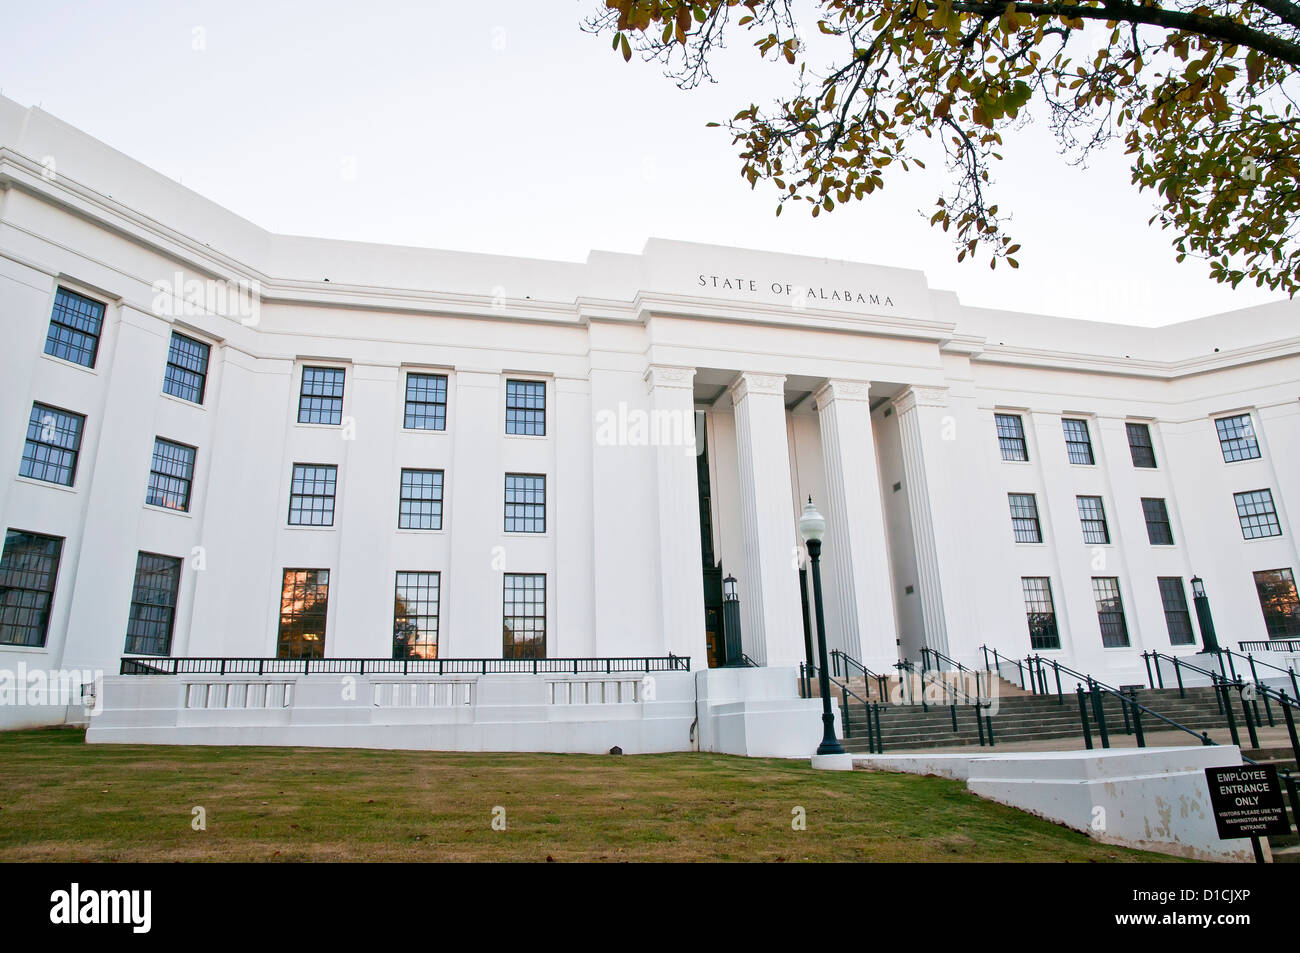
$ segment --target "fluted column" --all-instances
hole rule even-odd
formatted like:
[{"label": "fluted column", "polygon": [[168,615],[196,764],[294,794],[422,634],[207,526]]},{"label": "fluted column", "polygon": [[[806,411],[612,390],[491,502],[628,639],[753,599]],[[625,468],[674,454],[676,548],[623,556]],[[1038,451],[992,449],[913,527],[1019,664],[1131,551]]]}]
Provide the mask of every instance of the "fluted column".
[{"label": "fluted column", "polygon": [[813,396],[818,409],[826,483],[827,536],[822,560],[823,572],[831,583],[831,607],[827,614],[829,648],[839,648],[878,672],[897,661],[897,628],[892,593],[886,531],[868,397],[869,385],[866,381],[829,380]]},{"label": "fluted column", "polygon": [[790,473],[783,377],[745,372],[732,384],[731,394],[735,410],[739,470],[743,565],[739,586],[741,597],[744,651],[761,664],[772,666],[795,666],[803,660],[802,621],[797,570],[794,502]]},{"label": "fluted column", "polygon": [[651,435],[655,448],[658,519],[660,624],[666,652],[691,658],[693,669],[707,667],[698,485],[695,437],[693,386],[694,369],[651,364],[645,375],[651,410]]},{"label": "fluted column", "polygon": [[910,387],[893,401],[900,431],[908,504],[915,550],[925,645],[947,653],[948,644],[939,556],[936,542],[932,494],[926,472],[925,431],[937,436],[941,426],[942,411],[947,405],[947,391],[942,388]]}]

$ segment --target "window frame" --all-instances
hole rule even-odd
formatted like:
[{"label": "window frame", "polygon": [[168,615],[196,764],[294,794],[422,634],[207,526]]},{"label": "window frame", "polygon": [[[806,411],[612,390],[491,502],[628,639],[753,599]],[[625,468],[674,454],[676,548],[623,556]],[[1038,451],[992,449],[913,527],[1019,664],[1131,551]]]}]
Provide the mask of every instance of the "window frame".
[{"label": "window frame", "polygon": [[[434,570],[396,570],[394,585],[394,608],[392,654],[393,659],[439,658],[441,595],[441,572]],[[409,592],[413,589],[417,591],[433,591],[432,606],[433,612],[404,613],[402,619],[432,619],[433,640],[426,639],[399,644],[399,623],[398,606],[404,592]],[[414,604],[426,608],[430,605],[428,599],[417,599]],[[403,583],[403,577],[422,577],[420,581]],[[431,645],[431,654],[422,654],[412,650],[424,646],[424,652],[428,653]],[[418,627],[414,631],[424,634],[426,630]],[[432,586],[427,585],[430,576],[432,580]],[[408,599],[405,606],[413,605]]]},{"label": "window frame", "polygon": [[[1266,487],[1247,491],[1233,492],[1234,506],[1244,541],[1250,541],[1284,536],[1271,488]],[[1256,497],[1267,502],[1267,509],[1261,508],[1257,511],[1247,511],[1254,501],[1247,499]],[[1273,528],[1274,532],[1250,532],[1260,527]],[[1243,510],[1243,501],[1247,510]]]},{"label": "window frame", "polygon": [[[1105,513],[1103,496],[1097,495],[1076,495],[1076,508],[1079,516],[1084,543],[1088,545],[1111,545],[1112,541],[1109,532],[1108,520]],[[1098,515],[1085,515],[1084,508],[1085,501],[1095,501]],[[1103,539],[1089,539],[1090,523],[1095,528],[1099,523]]]},{"label": "window frame", "polygon": [[[545,437],[547,433],[547,381],[527,378],[506,378],[504,435],[515,437]],[[512,404],[511,389],[525,386],[531,390],[537,388],[540,395],[541,407],[528,406],[527,401],[530,397],[525,397],[523,404]],[[518,425],[519,418],[512,418],[512,414],[540,414],[539,418],[528,416],[528,420],[540,419],[540,430],[533,432],[511,428]]]},{"label": "window frame", "polygon": [[[1171,646],[1193,646],[1197,644],[1196,632],[1192,624],[1190,611],[1186,595],[1186,590],[1182,576],[1157,576],[1157,583]],[[1175,640],[1175,620],[1186,626],[1186,640]],[[1171,607],[1169,597],[1175,586],[1178,599],[1181,604]]]},{"label": "window frame", "polygon": [[[507,472],[504,476],[503,511],[503,532],[522,535],[544,535],[547,531],[547,474],[515,472]],[[511,501],[511,479],[520,480],[540,480],[541,502]],[[516,515],[513,519],[526,525],[529,521],[540,521],[540,529],[526,529],[512,528],[511,507],[519,508],[524,511],[523,515]],[[535,508],[540,508],[540,516],[528,515],[528,511]],[[516,492],[529,493],[529,489],[517,490]]]},{"label": "window frame", "polygon": [[[1025,433],[1022,415],[1000,412],[995,412],[995,431],[998,436],[1000,455],[1003,462],[1029,462],[1030,458],[1028,453],[1027,438]],[[1014,428],[1003,429],[1003,421],[1014,421]],[[1009,449],[1012,453],[1019,453],[1019,456],[1008,456]]]},{"label": "window frame", "polygon": [[[1300,595],[1297,591],[1293,567],[1282,567],[1275,569],[1254,571],[1252,575],[1264,620],[1266,635],[1269,640],[1300,639]],[[1290,587],[1288,618],[1282,617],[1279,624],[1273,621],[1266,606],[1265,593],[1261,588],[1261,576],[1267,576],[1271,574],[1286,574],[1279,579],[1281,583]]]},{"label": "window frame", "polygon": [[[44,355],[92,371],[96,369],[99,348],[108,314],[108,303],[94,297],[73,289],[65,285],[56,285],[46,338],[43,348]],[[98,306],[99,312],[97,318],[98,326],[94,333],[86,331],[67,321],[55,319],[61,309],[60,298],[64,294]],[[52,338],[56,328],[64,329],[72,334],[93,340],[93,345],[90,349],[89,364],[50,350],[52,341],[57,348],[60,342],[57,338]],[[78,345],[78,350],[85,350],[84,345]],[[64,311],[70,310],[64,307]]]},{"label": "window frame", "polygon": [[[1149,544],[1155,546],[1172,546],[1176,544],[1172,531],[1172,525],[1168,510],[1166,498],[1142,497],[1140,500],[1147,532]],[[1155,537],[1153,533],[1153,527],[1163,526],[1168,539],[1159,541]],[[1159,508],[1158,518],[1153,520],[1147,504],[1158,504]]]},{"label": "window frame", "polygon": [[[156,435],[151,457],[149,480],[147,485],[145,505],[170,512],[188,513],[192,502],[194,474],[197,460],[197,448],[186,444]],[[159,444],[189,452],[188,475],[183,477],[158,470]],[[179,507],[174,507],[155,500],[154,493],[157,488],[155,478],[163,480],[174,480],[184,485],[184,495],[183,504]]]},{"label": "window frame", "polygon": [[[443,527],[446,482],[444,469],[402,467],[399,473],[399,493],[398,530],[425,532],[441,531]],[[436,489],[436,497],[407,496],[408,485],[407,474],[429,475],[432,479],[429,486]],[[411,525],[412,518],[416,515],[415,504],[430,503],[432,516],[437,525],[427,526]],[[423,489],[423,486],[417,488],[412,484],[411,489]]]},{"label": "window frame", "polygon": [[[403,388],[403,430],[418,432],[445,432],[447,428],[450,383],[448,374],[443,372],[407,370]],[[425,378],[436,381],[441,381],[441,401],[412,400],[411,389],[413,379]],[[411,409],[413,404],[419,407],[435,408],[431,418],[436,421],[441,417],[441,426],[413,426]],[[420,418],[428,418],[430,414],[423,414]]]},{"label": "window frame", "polygon": [[[1097,613],[1103,648],[1126,649],[1131,648],[1131,636],[1128,628],[1118,576],[1101,577],[1093,576],[1092,581],[1095,608]],[[1123,643],[1111,644],[1107,640],[1113,637],[1107,633],[1108,616],[1118,616],[1118,631],[1123,639]],[[1100,591],[1097,583],[1113,583],[1113,593]],[[1114,600],[1114,608],[1103,608],[1102,599]],[[1113,628],[1116,620],[1112,617],[1110,623]]]},{"label": "window frame", "polygon": [[[205,406],[206,388],[211,362],[212,344],[173,328],[169,339],[167,359],[165,363],[162,394],[199,407]],[[203,349],[202,360],[202,370],[195,370],[173,360],[177,339],[196,345]],[[174,379],[172,374],[173,368],[181,375],[192,375],[198,378],[198,399],[196,400],[168,389]],[[179,387],[194,386],[186,382],[175,385]],[[182,376],[181,381],[186,381]]]},{"label": "window frame", "polygon": [[[303,364],[301,368],[297,420],[298,425],[329,427],[340,426],[342,422],[346,390],[347,368],[333,365],[321,364]],[[338,394],[326,393],[307,393],[309,377],[308,372],[312,372],[313,387],[315,385],[315,372],[321,372],[331,376],[338,375]],[[304,412],[310,417],[320,414],[326,405],[312,406],[305,404],[308,400],[326,402],[337,401],[337,420],[304,419]],[[326,386],[333,387],[332,381]]]},{"label": "window frame", "polygon": [[[329,596],[331,570],[327,568],[309,568],[287,567],[283,569],[277,632],[276,659],[315,659],[324,657],[328,631]],[[291,574],[304,574],[316,573],[316,581],[295,587],[293,593],[306,592],[309,586],[324,589],[324,605],[320,613],[320,636],[319,645],[315,652],[293,654],[285,650],[307,643],[315,645],[311,641],[302,639],[300,632],[296,642],[286,643],[286,626],[298,625],[308,615],[307,611],[286,612],[286,589]],[[324,581],[320,578],[323,573]]]},{"label": "window frame", "polygon": [[[1071,465],[1088,466],[1096,466],[1096,458],[1091,439],[1090,427],[1087,418],[1063,416],[1061,419],[1067,452],[1067,460]],[[1087,460],[1075,460],[1075,448],[1081,446],[1086,448]],[[1083,433],[1080,441],[1078,432],[1071,433],[1071,424],[1077,424]]]},{"label": "window frame", "polygon": [[[86,415],[33,400],[22,454],[20,460],[19,477],[57,486],[75,487],[82,442],[85,433]],[[77,421],[74,444],[71,448],[30,436],[34,425],[39,436],[45,430],[37,413],[38,407],[50,413],[67,417]],[[68,469],[68,481],[54,480],[25,471],[39,462],[47,472],[51,465],[48,460],[40,461],[37,456],[27,453],[31,447],[43,447],[56,452],[70,454],[70,463],[54,465],[57,470]]]},{"label": "window frame", "polygon": [[[1050,576],[1021,576],[1022,594],[1030,637],[1031,648],[1036,651],[1059,651],[1061,647],[1059,626],[1057,622]],[[1039,583],[1043,585],[1032,592],[1029,583]],[[1050,639],[1044,634],[1046,626],[1050,626]],[[1037,631],[1034,623],[1037,616],[1040,620]]]},{"label": "window frame", "polygon": [[[1015,492],[1007,492],[1014,542],[1018,544],[1040,544],[1044,542],[1040,515],[1037,506],[1035,493]],[[1021,538],[1022,523],[1025,529],[1032,527],[1033,538],[1029,539]],[[1017,508],[1018,501],[1022,506],[1022,511],[1018,513]],[[1028,508],[1025,510],[1023,503],[1028,500]]]},{"label": "window frame", "polygon": [[[547,573],[503,573],[503,631],[502,658],[546,659],[548,618],[547,613]],[[522,643],[514,637],[515,630],[510,627],[510,620],[535,620],[541,618],[540,640],[532,639]],[[540,599],[511,600],[511,580],[541,580],[541,587],[527,586],[515,591],[522,592],[540,592]],[[511,605],[522,605],[529,606],[541,605],[541,614],[510,614]],[[531,643],[535,651],[531,654],[519,650],[528,648]],[[536,645],[540,643],[540,652],[536,651]],[[535,628],[527,631],[536,632]]]},{"label": "window frame", "polygon": [[[170,657],[173,642],[183,564],[183,558],[140,550],[137,554],[137,560],[132,582],[131,597],[123,655],[150,657]],[[147,559],[166,561],[175,572],[169,592],[170,603],[144,602],[137,597],[141,590],[140,580],[143,562]],[[166,612],[166,632],[161,651],[148,651],[142,648],[132,646],[132,639],[143,641],[146,637],[132,632],[132,626],[138,622],[146,624],[156,624],[158,620],[140,620],[137,615],[138,608],[142,610],[163,608]],[[144,570],[156,574],[160,572],[159,568]],[[155,587],[149,591],[164,592],[159,588]]]},{"label": "window frame", "polygon": [[[287,525],[315,529],[333,527],[336,508],[338,483],[338,466],[334,464],[292,462]],[[325,523],[294,521],[294,504],[295,498],[304,500],[329,499],[329,522]],[[298,469],[308,469],[327,470],[331,472],[332,478],[325,481],[331,488],[330,494],[304,493],[295,493],[294,486],[299,482]],[[322,509],[305,509],[299,505],[298,510],[300,514],[304,512],[326,512]],[[314,477],[311,482],[314,484],[319,481]]]},{"label": "window frame", "polygon": [[[19,648],[45,648],[48,644],[49,629],[54,610],[63,548],[67,538],[14,528],[7,528],[3,542],[0,546],[0,646]],[[38,560],[45,559],[51,560],[49,565],[36,568],[5,566],[5,558],[12,558],[10,547],[11,537],[21,537],[54,544],[53,553],[42,553],[29,550],[18,555],[29,555]],[[9,574],[26,574],[38,573],[50,581],[47,589],[30,586],[4,585]],[[39,642],[8,641],[7,632],[32,630],[38,634]],[[39,627],[25,623],[18,626],[17,619],[33,611],[39,614]],[[18,601],[12,605],[10,593],[19,593]],[[22,594],[35,594],[35,599],[24,598]],[[43,597],[44,605],[39,605]]]},{"label": "window frame", "polygon": [[[1154,450],[1154,443],[1148,423],[1139,421],[1126,421],[1125,426],[1133,467],[1139,469],[1158,469],[1158,463]],[[1150,462],[1139,462],[1139,451],[1146,454]],[[1135,443],[1134,437],[1135,433],[1140,434],[1142,438]]]},{"label": "window frame", "polygon": [[[1258,431],[1254,424],[1253,412],[1246,411],[1241,413],[1229,414],[1213,417],[1215,429],[1224,463],[1229,464],[1262,458],[1262,450],[1259,445]],[[1225,425],[1229,426],[1244,419],[1247,424],[1236,433],[1225,433]],[[1247,454],[1238,454],[1240,446],[1247,446],[1255,452]],[[1233,449],[1229,450],[1229,444],[1233,444]]]}]

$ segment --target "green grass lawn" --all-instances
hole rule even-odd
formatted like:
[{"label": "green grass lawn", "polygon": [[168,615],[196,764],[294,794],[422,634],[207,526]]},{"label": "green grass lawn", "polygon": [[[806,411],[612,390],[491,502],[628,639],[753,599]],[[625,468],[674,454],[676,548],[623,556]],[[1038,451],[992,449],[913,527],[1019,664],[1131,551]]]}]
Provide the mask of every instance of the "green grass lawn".
[{"label": "green grass lawn", "polygon": [[[816,772],[803,762],[698,754],[623,756],[401,752],[341,749],[85,745],[82,731],[58,729],[0,733],[0,860],[131,861],[218,860],[573,861],[577,860],[888,861],[1087,861],[1169,859],[1094,843],[1087,836],[974,797],[958,782],[899,774]],[[207,831],[192,830],[194,807],[206,809]],[[792,830],[793,808],[805,809],[807,830]],[[505,831],[491,827],[495,807],[505,808]]]}]

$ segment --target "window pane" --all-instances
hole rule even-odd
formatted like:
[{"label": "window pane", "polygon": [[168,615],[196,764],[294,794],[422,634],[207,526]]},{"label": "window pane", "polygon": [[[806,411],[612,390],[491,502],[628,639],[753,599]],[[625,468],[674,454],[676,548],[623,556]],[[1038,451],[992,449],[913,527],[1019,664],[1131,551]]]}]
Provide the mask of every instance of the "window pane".
[{"label": "window pane", "polygon": [[1141,501],[1149,539],[1151,545],[1172,545],[1174,542],[1165,500],[1160,498],[1143,498]]},{"label": "window pane", "polygon": [[1225,463],[1261,457],[1250,413],[1215,419],[1215,423]]},{"label": "window pane", "polygon": [[506,434],[545,435],[545,383],[540,381],[527,381],[507,380],[506,420]]},{"label": "window pane", "polygon": [[404,428],[445,431],[446,421],[447,376],[437,375],[409,373],[407,377],[404,417]]},{"label": "window pane", "polygon": [[1081,419],[1063,418],[1062,422],[1066,441],[1068,459],[1071,464],[1093,465],[1094,461],[1087,422]]},{"label": "window pane", "polygon": [[1008,495],[1012,520],[1014,538],[1017,543],[1042,543],[1041,527],[1034,494],[1013,494]]},{"label": "window pane", "polygon": [[1076,499],[1083,532],[1084,542],[1091,544],[1106,544],[1110,542],[1107,524],[1101,497],[1091,496],[1080,496]]},{"label": "window pane", "polygon": [[62,288],[58,287],[45,346],[45,353],[88,367],[94,367],[105,308],[103,304]]},{"label": "window pane", "polygon": [[203,403],[210,350],[209,345],[185,336],[177,332],[172,332],[164,383],[164,393],[198,404]]},{"label": "window pane", "polygon": [[1060,644],[1050,583],[1050,579],[1046,577],[1022,577],[1022,585],[1032,649],[1060,649]]},{"label": "window pane", "polygon": [[545,512],[545,475],[505,474],[505,532],[544,533],[546,529]]},{"label": "window pane", "polygon": [[1133,465],[1140,468],[1156,468],[1156,463],[1152,441],[1148,425],[1139,423],[1127,423],[1126,427]]},{"label": "window pane", "polygon": [[20,465],[20,475],[34,479],[72,487],[74,482],[82,432],[85,418],[81,415],[34,402],[31,412],[24,450]]},{"label": "window pane", "polygon": [[1003,460],[1016,461],[1028,461],[1027,448],[1023,428],[1022,418],[1018,415],[996,414],[995,419],[1001,455]]},{"label": "window pane", "polygon": [[1117,577],[1093,577],[1093,591],[1104,646],[1109,648],[1129,646],[1129,639]]},{"label": "window pane", "polygon": [[304,367],[301,386],[298,422],[303,423],[336,425],[341,423],[345,373],[342,368]]},{"label": "window pane", "polygon": [[329,581],[329,571],[322,569],[286,569],[283,576],[277,658],[322,658],[324,653]]},{"label": "window pane", "polygon": [[294,525],[333,526],[336,479],[336,465],[295,464],[293,472],[288,523]]},{"label": "window pane", "polygon": [[150,477],[146,499],[146,504],[188,512],[196,450],[190,447],[156,437],[153,454]]},{"label": "window pane", "polygon": [[442,517],[444,473],[440,470],[426,470],[402,469],[399,508],[399,528],[441,530]]},{"label": "window pane", "polygon": [[1300,638],[1300,604],[1292,570],[1288,568],[1254,572],[1254,577],[1269,639],[1291,639]]},{"label": "window pane", "polygon": [[36,647],[45,646],[63,539],[10,529],[7,533],[0,561],[0,644]]},{"label": "window pane", "polygon": [[440,591],[440,574],[436,572],[397,572],[395,590],[393,658],[438,658],[438,630]]},{"label": "window pane", "polygon": [[1180,577],[1158,577],[1158,584],[1164,610],[1171,645],[1195,645],[1195,638],[1190,619],[1183,582]]},{"label": "window pane", "polygon": [[1244,539],[1254,539],[1281,535],[1281,530],[1270,489],[1262,489],[1234,494],[1234,499]]},{"label": "window pane", "polygon": [[137,559],[124,652],[130,654],[165,656],[170,653],[180,576],[181,562],[179,558],[140,552]]},{"label": "window pane", "polygon": [[503,658],[546,658],[546,578],[544,574],[505,574],[504,582]]}]

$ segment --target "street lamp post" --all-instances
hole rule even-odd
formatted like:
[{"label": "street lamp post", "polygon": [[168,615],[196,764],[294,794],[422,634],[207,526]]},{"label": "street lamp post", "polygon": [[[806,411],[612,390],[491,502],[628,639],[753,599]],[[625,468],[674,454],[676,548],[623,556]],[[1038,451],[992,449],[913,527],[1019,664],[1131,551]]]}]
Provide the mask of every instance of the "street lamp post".
[{"label": "street lamp post", "polygon": [[844,750],[836,738],[834,730],[834,719],[831,706],[821,580],[819,564],[822,540],[825,530],[825,518],[817,511],[810,497],[798,522],[800,535],[806,544],[811,561],[814,595],[815,619],[819,654],[818,675],[822,705],[823,737],[816,754],[843,754]]},{"label": "street lamp post", "polygon": [[735,577],[729,574],[723,581],[723,619],[725,664],[729,666],[738,666],[743,664],[743,649],[737,581]]},{"label": "street lamp post", "polygon": [[1203,580],[1198,576],[1194,576],[1191,580],[1195,605],[1198,621],[1202,636],[1203,646],[1199,654],[1210,653],[1217,654],[1220,650],[1217,639]]}]

